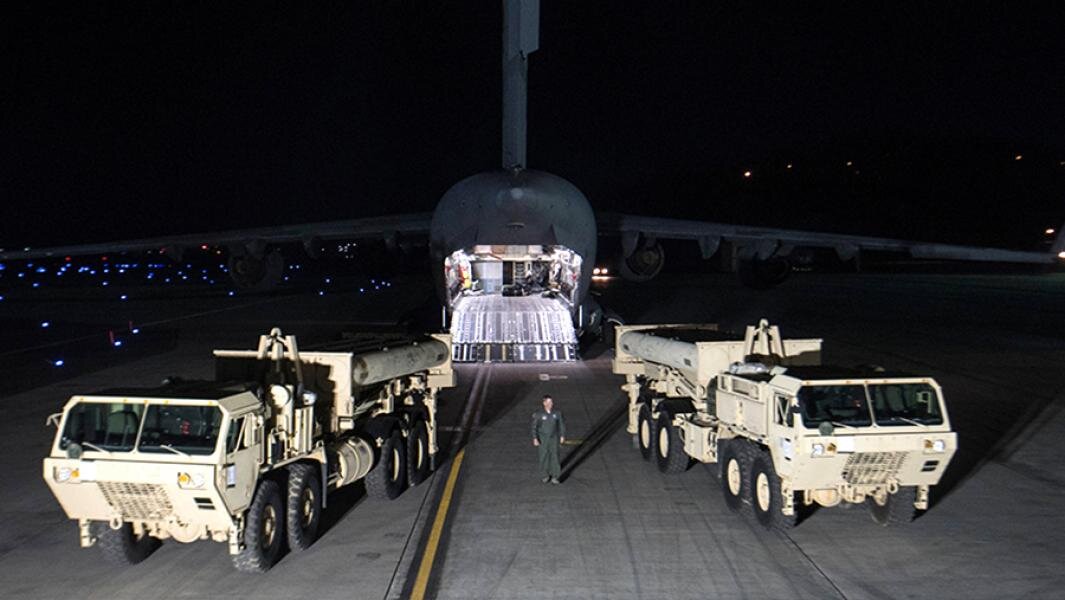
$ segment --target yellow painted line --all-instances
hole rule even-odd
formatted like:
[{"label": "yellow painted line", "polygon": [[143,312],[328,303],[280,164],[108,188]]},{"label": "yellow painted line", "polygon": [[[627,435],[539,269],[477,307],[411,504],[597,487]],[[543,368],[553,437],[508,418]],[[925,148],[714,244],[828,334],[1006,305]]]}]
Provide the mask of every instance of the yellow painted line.
[{"label": "yellow painted line", "polygon": [[464,456],[465,449],[461,449],[457,454],[452,464],[448,478],[434,521],[411,594],[411,600],[424,600],[429,580],[445,522],[452,498],[457,478]]}]

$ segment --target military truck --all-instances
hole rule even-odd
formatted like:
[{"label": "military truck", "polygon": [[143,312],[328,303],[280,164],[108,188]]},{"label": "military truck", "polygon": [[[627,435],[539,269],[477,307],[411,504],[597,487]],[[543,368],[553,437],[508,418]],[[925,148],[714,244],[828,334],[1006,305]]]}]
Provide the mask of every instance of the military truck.
[{"label": "military truck", "polygon": [[715,325],[642,325],[617,327],[613,372],[627,378],[622,388],[629,397],[628,428],[645,459],[654,458],[662,473],[681,473],[695,462],[716,463],[726,504],[735,511],[749,502],[758,521],[768,528],[788,529],[807,507],[867,503],[874,521],[883,525],[912,521],[917,510],[927,509],[930,487],[938,483],[958,446],[951,429],[940,387],[932,378],[883,371],[878,368],[842,368],[821,365],[821,339],[781,339],[779,328],[764,321],[747,328],[743,337],[720,332]]},{"label": "military truck", "polygon": [[276,328],[261,338],[256,350],[216,350],[216,378],[211,381],[169,380],[158,388],[114,389],[70,397],[62,412],[49,418],[58,428],[50,454],[43,463],[43,477],[70,519],[77,519],[82,547],[98,546],[112,562],[132,564],[147,558],[165,538],[184,543],[207,539],[227,543],[235,567],[242,571],[266,571],[277,561],[284,545],[296,552],[314,543],[328,492],[363,479],[369,496],[391,499],[429,476],[437,453],[437,392],[454,385],[449,334],[382,343],[351,339],[328,351],[300,352],[295,336],[285,336]]}]

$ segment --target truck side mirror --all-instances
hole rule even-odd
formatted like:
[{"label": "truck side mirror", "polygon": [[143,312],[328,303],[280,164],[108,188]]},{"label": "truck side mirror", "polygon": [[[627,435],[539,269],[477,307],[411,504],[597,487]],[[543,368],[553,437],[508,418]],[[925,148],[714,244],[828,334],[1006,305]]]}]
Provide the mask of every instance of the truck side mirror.
[{"label": "truck side mirror", "polygon": [[48,416],[46,420],[46,426],[52,425],[58,429],[60,422],[60,420],[63,414],[62,412],[57,412],[59,413],[54,413]]}]

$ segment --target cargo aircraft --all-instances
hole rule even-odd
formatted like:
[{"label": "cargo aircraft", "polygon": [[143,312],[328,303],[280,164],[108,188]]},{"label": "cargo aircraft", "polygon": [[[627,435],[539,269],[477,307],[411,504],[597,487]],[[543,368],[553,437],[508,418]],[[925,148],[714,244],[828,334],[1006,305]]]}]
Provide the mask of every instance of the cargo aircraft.
[{"label": "cargo aircraft", "polygon": [[179,260],[182,250],[206,244],[228,248],[229,274],[239,287],[267,288],[280,282],[285,264],[278,246],[301,243],[313,257],[324,240],[379,239],[391,248],[400,239],[427,238],[437,291],[454,338],[454,359],[462,361],[560,361],[577,359],[577,337],[603,327],[603,312],[589,294],[599,235],[619,237],[621,252],[614,263],[620,276],[633,281],[649,281],[661,271],[666,258],[660,240],[689,240],[695,242],[704,259],[725,253],[743,283],[754,288],[771,288],[788,277],[796,250],[828,249],[846,262],[866,250],[896,252],[916,258],[1054,265],[1065,259],[1065,225],[1058,231],[1050,252],[1027,252],[838,234],[596,212],[575,184],[550,173],[526,167],[527,60],[539,45],[539,0],[503,0],[503,78],[502,163],[499,170],[475,174],[456,183],[441,198],[432,212],[164,237],[106,243],[0,252],[0,260],[163,250]]}]

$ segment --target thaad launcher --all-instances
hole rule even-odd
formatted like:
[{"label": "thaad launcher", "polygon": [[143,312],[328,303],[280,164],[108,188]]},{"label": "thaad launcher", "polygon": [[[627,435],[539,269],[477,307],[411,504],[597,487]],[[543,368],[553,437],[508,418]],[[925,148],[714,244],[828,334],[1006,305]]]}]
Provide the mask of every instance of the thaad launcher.
[{"label": "thaad launcher", "polygon": [[313,543],[329,491],[363,479],[369,495],[390,499],[429,476],[437,451],[437,392],[454,384],[449,335],[409,339],[355,339],[329,350],[301,352],[294,336],[285,336],[276,328],[252,350],[217,350],[215,381],[172,380],[157,388],[124,388],[73,396],[52,420],[59,427],[43,469],[43,477],[68,516],[78,522],[82,547],[97,546],[114,562],[135,563],[147,557],[163,539],[184,542],[209,539],[227,544],[236,568],[247,571],[266,571],[277,561],[285,540],[292,551],[301,551]]},{"label": "thaad launcher", "polygon": [[821,339],[782,339],[778,328],[763,320],[740,336],[721,333],[714,325],[646,325],[617,327],[613,370],[627,379],[622,387],[629,397],[628,429],[646,459],[654,458],[661,472],[676,473],[686,470],[693,461],[719,464],[724,497],[733,510],[749,502],[758,520],[767,527],[794,526],[802,509],[815,503],[828,508],[843,503],[867,503],[874,520],[881,524],[910,521],[918,510],[927,508],[930,487],[938,483],[958,445],[951,429],[940,386],[932,378],[867,368],[848,369],[821,365]]}]

